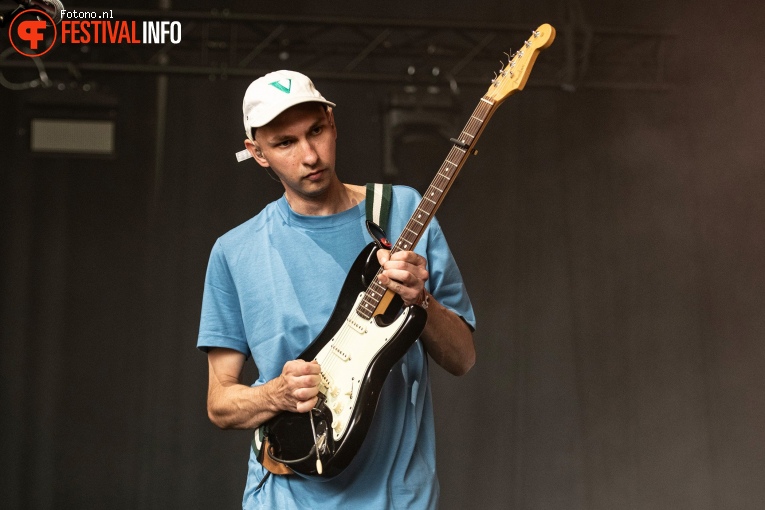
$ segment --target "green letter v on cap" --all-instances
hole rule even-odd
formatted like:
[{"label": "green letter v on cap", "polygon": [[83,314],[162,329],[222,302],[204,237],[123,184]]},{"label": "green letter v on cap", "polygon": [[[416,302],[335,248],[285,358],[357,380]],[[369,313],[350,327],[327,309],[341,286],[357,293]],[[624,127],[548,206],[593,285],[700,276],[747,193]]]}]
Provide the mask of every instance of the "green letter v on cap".
[{"label": "green letter v on cap", "polygon": [[[287,80],[276,81],[271,83],[270,84],[279,90],[285,93],[289,94],[291,89],[291,79],[287,79]],[[286,85],[285,87],[285,83],[286,81]]]}]

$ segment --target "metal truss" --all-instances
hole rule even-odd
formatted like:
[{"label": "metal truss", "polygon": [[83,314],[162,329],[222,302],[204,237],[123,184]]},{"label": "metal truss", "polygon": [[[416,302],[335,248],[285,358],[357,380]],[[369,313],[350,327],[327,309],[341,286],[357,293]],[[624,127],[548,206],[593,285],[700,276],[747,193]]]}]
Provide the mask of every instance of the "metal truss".
[{"label": "metal truss", "polygon": [[[320,80],[363,81],[415,86],[456,87],[487,84],[507,60],[506,54],[517,50],[535,27],[530,25],[390,19],[278,16],[236,13],[225,10],[207,12],[114,10],[114,21],[161,21],[181,21],[182,39],[181,44],[123,44],[59,45],[40,59],[49,75],[64,80],[91,80],[103,73],[151,73],[161,75],[187,75],[222,79],[259,76],[271,70],[286,68],[302,71]],[[556,26],[558,39],[538,59],[529,86],[561,87],[568,90],[589,88],[647,90],[665,90],[670,85],[665,74],[665,61],[674,34],[660,31],[590,27],[574,15]],[[38,68],[31,60],[5,51],[0,62],[0,70],[7,80],[16,74],[27,76]]]}]

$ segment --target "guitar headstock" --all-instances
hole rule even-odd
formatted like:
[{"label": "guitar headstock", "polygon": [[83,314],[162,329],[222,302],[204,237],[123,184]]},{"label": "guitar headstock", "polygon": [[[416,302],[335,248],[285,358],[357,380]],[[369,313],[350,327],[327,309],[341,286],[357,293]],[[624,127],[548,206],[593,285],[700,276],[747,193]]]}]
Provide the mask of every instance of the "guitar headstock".
[{"label": "guitar headstock", "polygon": [[499,104],[510,95],[524,88],[534,63],[540,51],[550,46],[555,38],[555,28],[548,24],[543,24],[533,31],[531,37],[525,41],[523,47],[514,54],[507,64],[493,81],[485,97],[490,99]]}]

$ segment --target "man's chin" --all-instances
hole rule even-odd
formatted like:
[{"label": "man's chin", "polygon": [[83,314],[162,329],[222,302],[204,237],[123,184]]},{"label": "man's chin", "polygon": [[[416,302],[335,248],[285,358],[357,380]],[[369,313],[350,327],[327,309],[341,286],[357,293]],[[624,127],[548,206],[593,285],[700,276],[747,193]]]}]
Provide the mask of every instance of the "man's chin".
[{"label": "man's chin", "polygon": [[321,197],[326,194],[329,188],[329,183],[321,182],[309,182],[308,185],[302,187],[303,193],[306,197],[315,198]]}]

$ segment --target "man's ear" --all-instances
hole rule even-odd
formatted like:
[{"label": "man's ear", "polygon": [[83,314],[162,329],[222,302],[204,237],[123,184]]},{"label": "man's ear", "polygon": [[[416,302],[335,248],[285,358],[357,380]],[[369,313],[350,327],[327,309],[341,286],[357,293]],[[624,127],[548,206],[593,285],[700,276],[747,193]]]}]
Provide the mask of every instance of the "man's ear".
[{"label": "man's ear", "polygon": [[337,137],[337,130],[334,117],[333,108],[328,106],[326,110],[327,114],[327,118],[330,126],[334,132],[335,136],[335,140]]},{"label": "man's ear", "polygon": [[264,156],[257,142],[253,142],[253,141],[249,139],[245,139],[244,143],[246,148],[258,164],[263,167],[266,168],[270,167],[270,165]]}]

